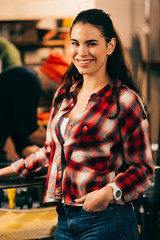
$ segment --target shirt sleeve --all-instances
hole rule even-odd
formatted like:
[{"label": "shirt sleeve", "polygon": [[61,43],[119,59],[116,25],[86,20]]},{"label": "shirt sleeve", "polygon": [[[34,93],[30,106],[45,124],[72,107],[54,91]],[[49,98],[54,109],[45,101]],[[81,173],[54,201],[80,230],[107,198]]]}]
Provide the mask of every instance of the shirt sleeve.
[{"label": "shirt sleeve", "polygon": [[18,66],[22,65],[21,55],[20,52],[14,44],[13,44],[5,38],[1,36],[0,37],[0,57],[2,61],[2,69],[4,70],[10,67],[14,66]]},{"label": "shirt sleeve", "polygon": [[13,163],[11,165],[14,171],[20,176],[24,178],[28,178],[27,177],[30,173],[41,167],[48,166],[49,160],[47,156],[46,151],[44,151],[44,147],[43,149],[41,149],[35,153],[30,155],[24,159],[20,159]]},{"label": "shirt sleeve", "polygon": [[127,170],[118,174],[114,180],[117,185],[123,192],[123,197],[126,202],[129,202],[135,199],[147,189],[148,189],[151,183],[150,179],[153,174],[154,165],[150,139],[150,131],[149,126],[143,106],[139,98],[135,96],[130,98],[129,103],[126,108],[126,98],[125,98],[125,103],[123,106],[123,116],[121,119],[121,134],[123,150],[123,154],[125,163]]}]

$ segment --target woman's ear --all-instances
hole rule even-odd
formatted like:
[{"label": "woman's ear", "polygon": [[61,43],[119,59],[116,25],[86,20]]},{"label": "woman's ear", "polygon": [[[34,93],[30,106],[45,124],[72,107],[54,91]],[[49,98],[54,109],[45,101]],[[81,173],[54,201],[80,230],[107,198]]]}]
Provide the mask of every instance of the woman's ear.
[{"label": "woman's ear", "polygon": [[107,43],[107,55],[111,55],[113,52],[116,46],[116,39],[114,38],[113,37],[109,43]]}]

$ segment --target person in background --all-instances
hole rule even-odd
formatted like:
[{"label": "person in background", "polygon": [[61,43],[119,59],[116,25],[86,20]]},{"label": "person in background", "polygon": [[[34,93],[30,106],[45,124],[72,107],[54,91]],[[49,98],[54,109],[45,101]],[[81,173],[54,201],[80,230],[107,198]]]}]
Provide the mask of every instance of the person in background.
[{"label": "person in background", "polygon": [[[37,71],[35,71],[27,66],[23,66],[11,67],[3,71],[0,75],[0,107],[1,111],[0,124],[0,161],[3,162],[8,159],[4,150],[4,146],[8,137],[11,137],[15,146],[17,152],[19,156],[25,157],[29,154],[35,152],[44,145],[46,131],[45,127],[38,125],[37,120],[37,109],[39,105],[40,97],[43,95],[47,102],[52,99],[54,94],[60,83],[60,78],[65,72],[69,65],[67,62],[67,60],[63,54],[56,52],[52,52],[47,59]],[[50,63],[50,67],[53,72],[51,76],[48,72],[48,60]]]},{"label": "person in background", "polygon": [[[0,37],[0,73],[6,69],[10,68],[8,67],[18,66],[22,65],[21,55],[20,52],[13,43],[6,39],[5,37],[1,36]],[[2,150],[0,145],[0,163],[3,158],[3,163],[5,158],[6,160],[6,155],[5,151]],[[3,190],[0,190],[0,207],[1,205],[1,201],[3,198]],[[0,119],[2,118],[2,114],[3,114],[1,111],[0,115]],[[1,95],[1,85],[0,87],[0,93]],[[4,126],[1,126],[0,129],[1,131],[1,128]],[[1,132],[0,134],[0,139],[1,137]],[[1,100],[1,96],[0,95],[0,100]],[[0,102],[0,106],[1,108],[1,104]],[[1,124],[1,120],[0,122]],[[6,96],[5,97],[6,99]],[[0,141],[1,142],[1,139]],[[1,143],[0,144],[1,146]]]},{"label": "person in background", "polygon": [[23,64],[21,59],[21,55],[19,51],[14,44],[13,44],[8,40],[5,37],[1,36],[0,37],[0,52],[1,66],[1,70],[0,72],[10,67],[17,66],[19,66]]},{"label": "person in background", "polygon": [[138,227],[131,202],[135,199],[150,186],[150,178],[153,173],[154,166],[150,142],[149,126],[141,99],[138,94],[138,90],[133,82],[131,74],[125,62],[120,40],[109,15],[102,10],[90,9],[80,12],[73,22],[70,32],[71,37],[70,48],[72,62],[63,78],[63,83],[56,93],[54,97],[47,129],[45,145],[35,153],[17,161],[10,166],[0,169],[0,178],[19,175],[25,178],[37,168],[49,164],[44,202],[52,202],[57,204],[58,221],[55,240],[70,240],[74,239],[107,240],[134,240],[139,239]]}]

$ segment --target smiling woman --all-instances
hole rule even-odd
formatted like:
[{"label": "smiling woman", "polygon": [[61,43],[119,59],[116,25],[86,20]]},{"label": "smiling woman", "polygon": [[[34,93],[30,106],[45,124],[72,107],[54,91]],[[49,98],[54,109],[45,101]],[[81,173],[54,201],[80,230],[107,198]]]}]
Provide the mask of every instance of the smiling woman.
[{"label": "smiling woman", "polygon": [[49,164],[47,179],[47,188],[43,202],[53,202],[57,205],[58,221],[55,240],[70,240],[74,239],[105,240],[139,240],[138,227],[131,202],[150,186],[154,167],[150,142],[149,126],[141,99],[138,95],[138,90],[132,80],[132,76],[125,62],[121,42],[113,26],[110,16],[100,9],[90,9],[79,13],[72,25],[70,33],[72,42],[70,46],[72,62],[63,78],[62,85],[55,94],[47,129],[46,141],[44,147],[34,154],[19,160],[7,168],[0,170],[0,177],[18,174],[26,178],[33,169]]}]

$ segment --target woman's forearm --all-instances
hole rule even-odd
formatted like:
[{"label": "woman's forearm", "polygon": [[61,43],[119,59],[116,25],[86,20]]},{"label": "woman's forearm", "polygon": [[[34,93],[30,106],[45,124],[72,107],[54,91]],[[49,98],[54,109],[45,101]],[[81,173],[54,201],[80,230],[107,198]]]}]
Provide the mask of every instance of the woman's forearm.
[{"label": "woman's forearm", "polygon": [[6,178],[9,177],[17,176],[17,174],[13,169],[11,166],[10,166],[0,169],[0,179]]}]

